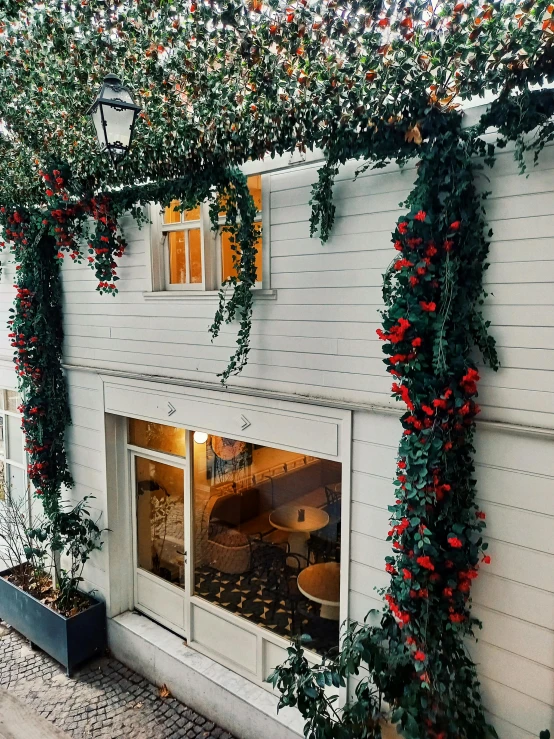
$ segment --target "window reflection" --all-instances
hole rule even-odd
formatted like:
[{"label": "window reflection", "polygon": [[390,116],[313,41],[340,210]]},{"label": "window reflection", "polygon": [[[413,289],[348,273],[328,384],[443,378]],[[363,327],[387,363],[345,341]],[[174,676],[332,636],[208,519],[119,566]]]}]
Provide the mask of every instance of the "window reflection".
[{"label": "window reflection", "polygon": [[130,418],[128,427],[129,433],[129,443],[136,446],[180,456],[186,456],[186,430],[180,428],[148,421]]},{"label": "window reflection", "polygon": [[185,231],[173,231],[169,233],[169,258],[170,280],[170,284],[184,284],[187,282],[186,267],[186,256],[185,235]]},{"label": "window reflection", "polygon": [[139,567],[183,588],[185,583],[184,560],[184,473],[182,469],[141,457],[136,457],[136,501],[137,523],[137,555]]},{"label": "window reflection", "polygon": [[212,435],[203,443],[193,443],[193,490],[195,569],[195,594],[274,632],[286,637],[307,632],[313,639],[312,648],[323,653],[338,645],[339,619],[341,493],[341,467],[339,463],[219,436]]}]

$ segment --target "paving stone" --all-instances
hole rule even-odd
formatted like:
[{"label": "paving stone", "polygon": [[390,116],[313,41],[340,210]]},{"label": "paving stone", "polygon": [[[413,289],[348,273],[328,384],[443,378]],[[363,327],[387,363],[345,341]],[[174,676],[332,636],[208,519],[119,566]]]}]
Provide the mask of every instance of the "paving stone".
[{"label": "paving stone", "polygon": [[71,679],[66,677],[64,669],[39,650],[32,650],[24,638],[4,624],[0,624],[0,685],[30,706],[35,711],[75,739],[200,739],[234,739],[231,735],[174,698],[160,699],[158,688],[112,657],[104,657],[86,665]]}]

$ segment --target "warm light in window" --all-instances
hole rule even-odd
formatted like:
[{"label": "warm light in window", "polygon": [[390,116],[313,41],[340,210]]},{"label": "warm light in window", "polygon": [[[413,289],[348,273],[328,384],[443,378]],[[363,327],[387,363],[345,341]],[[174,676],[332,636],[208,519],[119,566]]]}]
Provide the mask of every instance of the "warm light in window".
[{"label": "warm light in window", "polygon": [[[225,231],[221,231],[222,275],[222,279],[224,280],[237,273],[236,272],[233,261],[233,251],[231,243],[231,235]],[[255,258],[256,272],[256,282],[260,283],[262,280],[262,239],[261,234],[255,244],[257,251]],[[260,226],[256,224],[256,230],[260,232]]]},{"label": "warm light in window", "polygon": [[181,231],[172,231],[168,233],[169,263],[169,272],[170,284],[202,284],[202,257],[201,234],[200,229],[194,228]]},{"label": "warm light in window", "polygon": [[193,439],[194,437],[194,442],[198,444],[204,444],[207,442],[208,438],[208,434],[204,432],[195,431],[194,434]]}]

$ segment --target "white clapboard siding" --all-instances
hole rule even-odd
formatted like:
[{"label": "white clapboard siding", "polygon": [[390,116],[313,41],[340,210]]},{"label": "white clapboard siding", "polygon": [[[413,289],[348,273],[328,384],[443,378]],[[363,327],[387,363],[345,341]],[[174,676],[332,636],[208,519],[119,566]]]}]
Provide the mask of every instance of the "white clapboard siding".
[{"label": "white clapboard siding", "polygon": [[[104,529],[107,525],[107,498],[103,400],[102,383],[98,375],[87,372],[69,371],[66,375],[71,412],[72,422],[66,433],[66,444],[70,468],[75,484],[67,497],[74,503],[86,496],[90,496],[89,507],[92,517]],[[105,599],[109,594],[108,569],[108,548],[106,540],[109,535],[105,530],[102,536],[106,545],[99,551],[94,552],[84,569],[85,587],[90,590],[95,590]]]},{"label": "white clapboard siding", "polygon": [[[476,436],[476,471],[479,501],[487,516],[486,538],[490,545],[491,565],[484,567],[472,590],[474,614],[484,623],[476,641],[468,644],[477,665],[482,684],[484,702],[501,736],[519,739],[538,735],[540,730],[553,727],[554,713],[554,548],[552,544],[554,527],[554,439],[482,426]],[[384,569],[384,559],[392,550],[386,539],[389,526],[387,506],[394,501],[393,480],[401,427],[397,416],[384,414],[355,412],[353,419],[353,453],[352,464],[350,617],[362,621],[368,609],[379,608],[380,596],[375,589],[385,587],[389,578]]]},{"label": "white clapboard siding", "polygon": [[[354,180],[357,162],[342,167],[335,186],[336,222],[329,242],[324,245],[309,236],[311,186],[317,181],[317,164],[271,173],[270,186],[271,287],[277,291],[276,300],[255,301],[251,361],[240,377],[231,381],[238,386],[353,403],[400,407],[390,396],[390,380],[383,366],[381,344],[374,333],[380,322],[382,274],[396,254],[391,246],[391,232],[416,175],[413,164],[402,171],[392,164],[379,171],[368,170]],[[493,231],[486,283],[489,293],[485,305],[486,317],[492,322],[502,367],[497,374],[484,370],[480,401],[484,418],[516,424],[554,428],[554,238],[554,147],[545,148],[538,167],[530,167],[528,177],[519,176],[511,151],[500,153],[494,168],[477,177],[479,188],[489,191],[488,218]],[[149,302],[143,295],[150,283],[150,228],[139,230],[126,218],[123,227],[130,244],[118,267],[120,293],[116,298],[96,294],[94,276],[87,264],[64,264],[66,334],[65,355],[69,364],[134,372],[139,366],[144,374],[214,382],[233,351],[237,325],[226,326],[213,345],[207,330],[217,307],[216,299]],[[13,272],[11,266],[0,284],[0,300],[8,299]],[[5,336],[0,336],[0,354],[10,352]]]}]

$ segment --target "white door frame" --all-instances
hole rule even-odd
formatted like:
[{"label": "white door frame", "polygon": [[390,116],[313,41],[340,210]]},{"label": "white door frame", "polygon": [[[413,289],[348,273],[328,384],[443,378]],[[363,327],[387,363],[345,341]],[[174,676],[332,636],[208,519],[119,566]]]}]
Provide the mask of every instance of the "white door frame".
[{"label": "white door frame", "polygon": [[[337,461],[342,463],[341,584],[340,623],[348,619],[349,601],[352,417],[351,411],[265,397],[248,396],[130,378],[106,375],[102,377],[104,385],[104,408],[106,413],[121,417],[129,417],[171,425],[193,431],[197,430]],[[188,552],[185,591],[187,610],[186,636],[190,646],[268,689],[265,679],[273,667],[286,659],[289,640],[194,595],[193,591],[194,555],[191,539],[193,518],[191,488],[192,465],[179,457],[186,471],[185,488],[186,522],[185,529],[189,537],[184,550]],[[143,456],[155,456],[170,464],[177,463],[173,457],[136,447],[134,451]],[[216,649],[205,639],[220,631],[223,650]],[[187,461],[191,461],[192,434],[187,435]],[[243,639],[244,651],[228,649]],[[129,488],[123,490],[118,486],[118,495],[129,495]],[[309,659],[318,662],[320,658],[314,653]],[[160,618],[152,614],[155,620],[162,622]],[[163,624],[174,630],[172,624]],[[122,499],[121,508],[126,508]]]},{"label": "white door frame", "polygon": [[[190,519],[190,484],[188,484],[188,475],[189,465],[187,459],[173,455],[147,449],[128,444],[127,449],[131,498],[133,554],[133,591],[134,607],[174,631],[187,638],[189,633],[189,621],[190,607],[189,602],[191,594],[191,570],[189,553],[190,549],[191,530]],[[184,589],[138,567],[137,507],[136,468],[136,461],[137,456],[147,460],[157,461],[182,470],[184,495],[183,502],[183,513],[184,535],[183,543],[184,559]],[[146,584],[149,580],[154,587],[167,592],[169,598],[180,598],[182,602],[183,616],[182,627],[164,615],[163,610],[154,610],[143,603],[139,602],[139,582],[141,578]]]}]

